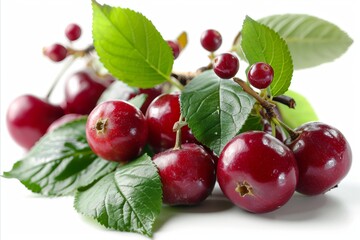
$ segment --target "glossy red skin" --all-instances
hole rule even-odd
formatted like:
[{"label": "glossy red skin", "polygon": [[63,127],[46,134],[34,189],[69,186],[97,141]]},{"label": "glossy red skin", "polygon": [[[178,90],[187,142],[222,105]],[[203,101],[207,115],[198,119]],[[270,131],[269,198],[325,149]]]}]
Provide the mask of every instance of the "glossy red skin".
[{"label": "glossy red skin", "polygon": [[162,182],[163,198],[163,203],[170,205],[195,205],[200,203],[206,199],[211,193],[214,187],[216,180],[216,173],[215,175],[216,166],[210,154],[202,147],[196,144],[191,143],[189,144],[183,144],[181,149],[170,149],[157,154],[152,158],[159,171],[159,174]]},{"label": "glossy red skin", "polygon": [[339,184],[340,181],[346,176],[350,169],[352,161],[352,154],[350,146],[342,133],[337,129],[324,123],[316,122],[311,122],[303,125],[294,130],[301,132],[299,137],[293,142],[286,141],[290,148],[294,153],[297,163],[299,171],[299,182],[296,190],[302,194],[311,195],[315,195],[322,194]]},{"label": "glossy red skin", "polygon": [[222,43],[222,38],[221,34],[217,31],[213,29],[208,29],[202,33],[200,40],[201,45],[207,50],[211,52],[218,50]]},{"label": "glossy red skin", "polygon": [[[107,160],[112,161],[120,162],[124,163],[134,159],[141,154],[142,151],[147,142],[148,130],[146,120],[141,111],[134,106],[122,100],[114,100],[112,101],[107,101],[100,104],[92,111],[88,117],[86,128],[86,134],[87,140],[92,150],[99,156]],[[107,120],[106,126],[104,132],[98,132],[96,129],[97,121],[100,119]]]},{"label": "glossy red skin", "polygon": [[180,53],[180,48],[178,44],[179,43],[173,42],[175,41],[168,40],[167,42],[168,44],[171,48],[173,53],[174,59],[177,59]]},{"label": "glossy red skin", "polygon": [[7,112],[7,126],[11,136],[19,145],[26,149],[30,149],[46,132],[49,126],[56,120],[64,115],[63,109],[59,106],[50,104],[50,103],[35,96],[31,95],[24,95],[15,99],[10,105]]},{"label": "glossy red skin", "polygon": [[79,25],[73,23],[71,24],[70,24],[66,27],[65,32],[66,37],[71,41],[74,41],[80,38],[81,34],[81,29]]},{"label": "glossy red skin", "polygon": [[147,96],[147,97],[140,109],[145,115],[147,110],[147,109],[153,100],[157,97],[162,94],[162,87],[160,86],[155,86],[157,87],[145,89],[141,88],[137,90],[139,91],[130,94],[128,98],[129,99],[141,94],[146,94]]},{"label": "glossy red skin", "polygon": [[253,64],[250,68],[248,74],[248,79],[251,85],[259,89],[264,89],[268,87],[271,83],[273,79],[274,75],[274,72],[272,67],[271,66],[267,64],[262,62],[260,62]]},{"label": "glossy red skin", "polygon": [[[170,94],[163,94],[156,98],[149,106],[145,115],[147,120],[149,131],[149,145],[155,153],[157,153],[168,149],[174,147],[176,138],[176,132],[173,131],[173,127],[175,123],[179,120],[180,116],[180,110],[179,93],[172,93]],[[184,126],[181,131],[182,133],[182,143],[195,143],[197,142],[188,126]]]},{"label": "glossy red skin", "polygon": [[52,122],[50,126],[48,127],[47,132],[50,132],[63,125],[67,123],[77,119],[83,116],[84,115],[76,114],[67,114],[57,119],[53,122]]},{"label": "glossy red skin", "polygon": [[67,49],[62,45],[57,43],[45,48],[45,55],[49,57],[52,61],[57,62],[59,62],[63,60],[67,57]]},{"label": "glossy red skin", "polygon": [[[263,213],[273,211],[284,205],[294,195],[298,177],[298,172],[294,155],[289,148],[277,139],[266,133],[258,131],[253,131],[239,134],[226,145],[220,155],[217,170],[217,177],[219,185],[224,194],[236,205],[241,208],[250,212],[257,213]],[[239,184],[241,185],[244,181],[253,187],[252,195],[247,194],[242,196],[236,190]]]},{"label": "glossy red skin", "polygon": [[89,114],[94,108],[97,104],[99,98],[106,88],[106,85],[98,81],[93,73],[89,71],[83,70],[85,71],[79,71],[70,76],[71,77],[67,79],[65,87],[65,113],[75,113],[83,115]]},{"label": "glossy red skin", "polygon": [[218,56],[214,59],[214,63],[213,65],[214,71],[220,78],[225,79],[229,79],[235,76],[237,73],[239,69],[239,61],[237,57],[234,54],[230,53],[223,53]]}]

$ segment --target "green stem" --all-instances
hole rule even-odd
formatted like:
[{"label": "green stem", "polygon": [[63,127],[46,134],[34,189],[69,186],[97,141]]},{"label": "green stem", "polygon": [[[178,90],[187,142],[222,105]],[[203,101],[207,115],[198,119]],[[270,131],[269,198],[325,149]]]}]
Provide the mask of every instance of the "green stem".
[{"label": "green stem", "polygon": [[179,121],[174,124],[173,130],[176,131],[176,139],[174,148],[173,148],[174,150],[181,149],[181,143],[182,145],[181,139],[182,135],[181,130],[184,125],[187,125],[185,124],[184,123],[182,114],[180,114]]},{"label": "green stem", "polygon": [[264,99],[256,92],[244,81],[238,78],[234,77],[233,79],[236,83],[240,85],[244,91],[256,99],[260,104],[267,112],[267,113],[272,115],[273,113],[273,108],[275,108],[275,105],[269,102]]},{"label": "green stem", "polygon": [[294,140],[299,136],[299,133],[295,131],[280,120],[277,116],[274,111],[275,105],[269,102],[265,99],[264,99],[256,92],[244,81],[238,78],[233,78],[233,80],[241,86],[245,92],[254,97],[266,111],[266,118],[267,118],[276,125],[279,125],[288,132],[288,133],[293,141]]},{"label": "green stem", "polygon": [[272,117],[271,120],[273,122],[277,125],[279,125],[284,129],[286,130],[289,135],[292,141],[293,140],[294,140],[299,137],[299,132],[294,131],[294,130],[287,125],[278,118],[276,117]]},{"label": "green stem", "polygon": [[172,77],[170,77],[167,81],[171,83],[171,84],[175,86],[180,90],[182,91],[184,88],[184,86],[176,79]]},{"label": "green stem", "polygon": [[53,91],[61,78],[64,74],[70,67],[74,62],[76,58],[76,57],[73,56],[63,67],[56,77],[54,81],[47,94],[45,99],[48,101]]}]

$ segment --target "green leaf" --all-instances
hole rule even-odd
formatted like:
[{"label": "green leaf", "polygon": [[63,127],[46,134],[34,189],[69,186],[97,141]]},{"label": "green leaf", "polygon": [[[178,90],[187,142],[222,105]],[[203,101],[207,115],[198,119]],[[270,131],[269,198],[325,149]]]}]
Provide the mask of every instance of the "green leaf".
[{"label": "green leaf", "polygon": [[149,88],[168,80],[169,80],[174,60],[172,52],[167,43],[149,20],[141,14],[128,9],[117,7],[111,7],[107,5],[101,5],[93,0],[93,37],[95,49],[99,56],[100,60],[113,76],[129,85],[144,88]]},{"label": "green leaf", "polygon": [[327,21],[316,17],[303,14],[286,14],[284,15],[274,15],[260,19],[259,22],[268,26],[280,34],[287,43],[292,56],[295,69],[301,69],[315,66],[332,61],[345,53],[353,41],[348,35],[337,26]]},{"label": "green leaf", "polygon": [[88,145],[86,139],[85,130],[86,118],[81,118],[58,128],[44,136],[32,149],[25,158],[15,163],[11,171],[4,173],[4,177],[11,178],[15,178],[19,180],[29,189],[34,192],[50,196],[67,195],[75,192],[77,188],[88,185],[97,179],[114,170],[118,164],[113,162],[106,161],[97,157],[91,150]]},{"label": "green leaf", "polygon": [[257,62],[265,62],[271,65],[274,70],[274,78],[270,86],[270,89],[273,96],[281,95],[286,92],[291,82],[293,71],[292,59],[286,43],[277,33],[266,26],[259,23],[247,16],[243,24],[241,39],[241,47],[249,64],[251,65]]},{"label": "green leaf", "polygon": [[259,115],[250,114],[243,125],[239,133],[241,133],[253,130],[257,130],[262,131],[264,128],[264,126],[262,122],[262,117]]},{"label": "green leaf", "polygon": [[119,81],[114,81],[111,85],[107,87],[100,97],[97,103],[99,104],[100,103],[105,101],[117,99],[121,100],[125,100],[128,99],[130,94],[136,92],[136,88],[130,87],[123,82]]},{"label": "green leaf", "polygon": [[209,147],[218,155],[229,140],[230,140],[239,132],[251,111],[255,102],[255,99],[243,91],[241,87],[231,80],[226,80],[219,78],[211,69],[196,77],[186,86],[181,95],[181,111],[193,133],[197,140]]},{"label": "green leaf", "polygon": [[319,119],[318,118],[313,108],[306,98],[300,94],[296,92],[289,90],[284,94],[287,96],[291,97],[295,100],[296,104],[296,105],[295,109],[290,108],[280,103],[276,103],[284,123],[286,124],[293,129],[305,123],[312,121],[316,121]]},{"label": "green leaf", "polygon": [[132,98],[128,100],[127,100],[132,93],[136,93],[136,89],[133,89],[125,84],[125,83],[119,81],[115,81],[103,92],[98,101],[98,105],[99,104],[106,101],[113,100],[123,100],[128,102],[132,104],[136,107],[140,109],[146,100],[148,96],[147,94],[139,94]]},{"label": "green leaf", "polygon": [[135,160],[120,167],[114,172],[110,173],[88,188],[83,189],[79,189],[75,197],[75,209],[82,214],[93,218],[106,227],[122,231],[140,233],[148,236],[152,236],[152,229],[154,222],[160,211],[162,204],[162,197],[161,182],[156,167],[149,156],[144,155]]},{"label": "green leaf", "polygon": [[148,96],[147,94],[141,94],[137,95],[129,100],[127,101],[132,104],[136,107],[140,109],[146,100]]}]

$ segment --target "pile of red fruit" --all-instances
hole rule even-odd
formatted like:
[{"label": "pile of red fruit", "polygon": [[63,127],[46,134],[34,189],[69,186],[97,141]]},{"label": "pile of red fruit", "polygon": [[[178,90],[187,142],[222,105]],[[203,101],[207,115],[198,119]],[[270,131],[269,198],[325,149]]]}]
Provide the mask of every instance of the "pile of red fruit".
[{"label": "pile of red fruit", "polygon": [[[87,140],[94,153],[106,160],[119,162],[124,164],[141,155],[147,145],[154,154],[153,160],[158,169],[162,183],[164,204],[173,205],[195,205],[206,199],[211,193],[217,180],[219,185],[225,196],[238,206],[248,211],[259,213],[272,211],[284,205],[293,195],[295,191],[308,195],[322,194],[337,186],[349,171],[351,163],[351,149],[343,134],[335,128],[319,122],[307,123],[292,131],[286,140],[281,133],[279,139],[268,133],[269,121],[279,121],[275,114],[266,113],[264,121],[264,131],[250,131],[238,135],[226,145],[219,156],[196,140],[181,114],[179,97],[181,92],[164,93],[161,85],[150,89],[135,89],[122,100],[110,100],[98,104],[99,98],[114,80],[111,76],[99,76],[92,68],[74,73],[66,82],[64,103],[60,106],[53,105],[46,99],[41,99],[31,95],[25,95],[18,98],[10,105],[7,116],[8,129],[15,141],[24,148],[29,149],[47,132],[64,123],[88,114],[86,129]],[[231,79],[237,74],[239,67],[239,59],[229,52],[213,57],[212,68],[221,79]],[[269,64],[259,62],[250,67],[247,75],[250,85],[258,89],[266,89],[271,83],[275,73]],[[221,36],[216,30],[206,30],[201,37],[201,45],[213,54],[221,45]],[[45,49],[46,56],[55,61],[60,61],[73,54],[73,50],[58,44]],[[66,36],[72,41],[80,38],[81,30],[75,23],[66,29]],[[126,101],[139,94],[147,94],[147,99],[140,109]],[[174,41],[168,41],[175,58],[179,55],[181,47]],[[250,91],[251,95],[258,94]]]}]

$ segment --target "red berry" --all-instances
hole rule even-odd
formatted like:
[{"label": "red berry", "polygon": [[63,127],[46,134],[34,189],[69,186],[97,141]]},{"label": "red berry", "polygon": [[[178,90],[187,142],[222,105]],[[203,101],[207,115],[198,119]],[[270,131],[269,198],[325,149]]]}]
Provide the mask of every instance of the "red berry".
[{"label": "red berry", "polygon": [[234,54],[230,53],[223,53],[215,58],[214,60],[213,69],[214,67],[214,72],[221,78],[225,79],[229,79],[235,76],[237,73],[239,69],[239,61],[238,59]]},{"label": "red berry", "polygon": [[81,29],[79,25],[73,23],[71,24],[70,24],[66,27],[65,32],[66,37],[71,41],[74,41],[80,38],[81,34]]},{"label": "red berry", "polygon": [[180,52],[180,48],[178,44],[179,43],[173,42],[175,41],[168,40],[167,42],[168,44],[171,48],[173,53],[174,59],[177,59],[178,55],[179,57]]},{"label": "red berry", "polygon": [[50,46],[45,48],[44,51],[45,55],[51,59],[51,60],[55,62],[59,62],[63,60],[67,57],[67,50],[63,45],[59,44],[54,44]]},{"label": "red berry", "polygon": [[259,89],[263,89],[267,88],[270,85],[272,81],[274,76],[274,72],[272,67],[268,64],[262,62],[258,62],[258,63],[253,64],[250,68],[248,72],[248,79],[251,85]]},{"label": "red berry", "polygon": [[323,194],[339,184],[340,181],[346,176],[350,169],[352,161],[352,154],[350,146],[342,133],[337,129],[324,123],[317,122],[307,123],[294,130],[300,133],[299,137],[293,141],[286,141],[290,148],[294,153],[299,170],[299,182],[296,190],[301,193],[308,195],[312,195]]},{"label": "red berry", "polygon": [[207,50],[211,52],[218,50],[222,43],[222,38],[221,34],[217,31],[212,29],[210,29],[203,32],[200,39],[201,45]]},{"label": "red berry", "polygon": [[[180,110],[179,93],[172,93],[170,94],[165,94],[161,95],[155,99],[149,106],[145,115],[147,120],[149,131],[149,146],[157,153],[168,149],[174,147],[176,138],[176,132],[173,131],[173,127],[175,123],[179,121],[180,115]],[[186,126],[181,128],[182,136],[182,143],[193,143],[197,141],[192,134],[190,129]]]},{"label": "red berry", "polygon": [[183,144],[181,149],[170,149],[155,155],[153,160],[159,170],[159,174],[161,179],[163,192],[163,203],[171,205],[193,205],[198,204],[207,198],[212,192],[216,180],[215,167],[215,163],[211,157],[201,146],[194,144]]},{"label": "red berry", "polygon": [[65,84],[65,104],[64,108],[66,113],[75,113],[83,115],[89,114],[97,104],[98,100],[106,88],[106,85],[101,82],[97,80],[96,76],[89,71],[78,71],[70,76],[67,80]]},{"label": "red berry", "polygon": [[107,160],[121,162],[126,162],[134,159],[141,154],[142,151],[147,142],[148,131],[145,118],[141,111],[134,106],[122,100],[115,100],[113,101],[107,101],[100,104],[92,111],[88,117],[86,128],[86,135],[88,143],[95,154]]},{"label": "red berry", "polygon": [[239,135],[230,141],[224,148],[220,155],[217,170],[217,178],[221,189],[226,196],[235,204],[241,208],[251,212],[258,213],[270,212],[284,205],[291,198],[295,191],[298,177],[298,172],[294,155],[289,148],[277,139],[266,133],[258,131],[250,131]]},{"label": "red berry", "polygon": [[83,116],[83,115],[72,113],[74,114],[67,114],[61,117],[56,120],[48,127],[47,132],[50,132],[63,125],[74,120],[79,118]]},{"label": "red berry", "polygon": [[53,105],[46,101],[32,95],[24,95],[15,99],[10,105],[7,112],[7,126],[11,136],[19,145],[27,149],[30,149],[46,132],[49,126],[57,119],[64,115],[63,109],[59,106]]}]

